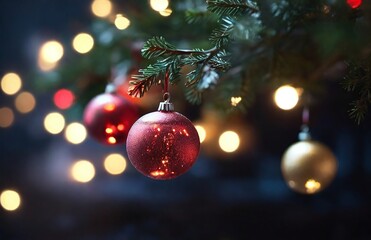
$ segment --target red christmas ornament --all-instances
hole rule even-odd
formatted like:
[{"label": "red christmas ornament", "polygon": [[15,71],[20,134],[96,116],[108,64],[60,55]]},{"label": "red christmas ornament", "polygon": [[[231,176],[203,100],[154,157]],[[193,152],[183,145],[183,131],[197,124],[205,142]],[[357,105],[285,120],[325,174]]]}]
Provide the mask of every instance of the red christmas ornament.
[{"label": "red christmas ornament", "polygon": [[197,158],[200,147],[200,141],[197,131],[189,119],[181,114],[173,111],[173,105],[167,101],[161,103],[158,111],[147,114],[143,116],[135,122],[129,132],[126,145],[129,159],[135,168],[144,175],[154,179],[163,180],[171,179],[181,175],[191,168]]},{"label": "red christmas ornament", "polygon": [[91,136],[103,143],[112,145],[125,142],[130,128],[138,117],[137,108],[132,104],[123,98],[112,93],[105,93],[97,96],[90,101],[85,109],[83,118],[84,124]]},{"label": "red christmas ornament", "polygon": [[354,9],[360,7],[361,3],[362,5],[362,0],[347,0],[347,3],[350,7]]}]

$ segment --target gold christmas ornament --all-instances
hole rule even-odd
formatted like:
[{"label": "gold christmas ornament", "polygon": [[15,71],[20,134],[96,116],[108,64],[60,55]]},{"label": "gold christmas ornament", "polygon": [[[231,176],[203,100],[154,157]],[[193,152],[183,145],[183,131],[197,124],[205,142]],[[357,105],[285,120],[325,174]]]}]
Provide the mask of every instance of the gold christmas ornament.
[{"label": "gold christmas ornament", "polygon": [[314,194],[324,189],[331,183],[335,176],[337,171],[337,161],[334,155],[329,148],[319,142],[308,140],[300,141],[292,145],[287,149],[282,158],[281,169],[286,182],[291,189],[297,192],[305,194]]}]

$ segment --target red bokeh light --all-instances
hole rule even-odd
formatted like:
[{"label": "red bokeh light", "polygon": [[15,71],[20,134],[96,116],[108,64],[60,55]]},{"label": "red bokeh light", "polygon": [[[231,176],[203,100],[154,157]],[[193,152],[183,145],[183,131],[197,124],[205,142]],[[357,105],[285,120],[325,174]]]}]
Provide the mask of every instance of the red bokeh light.
[{"label": "red bokeh light", "polygon": [[354,9],[359,7],[362,3],[362,0],[347,0],[347,4],[352,8]]},{"label": "red bokeh light", "polygon": [[54,98],[53,99],[54,103],[58,108],[63,110],[66,109],[70,108],[74,102],[75,97],[73,93],[69,90],[65,89],[60,89],[54,94]]}]

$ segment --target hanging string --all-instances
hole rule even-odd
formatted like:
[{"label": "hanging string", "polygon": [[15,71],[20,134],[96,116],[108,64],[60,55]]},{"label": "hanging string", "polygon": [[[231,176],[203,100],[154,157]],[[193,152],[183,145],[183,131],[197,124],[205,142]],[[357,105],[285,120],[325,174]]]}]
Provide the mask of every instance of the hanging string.
[{"label": "hanging string", "polygon": [[310,115],[309,108],[305,106],[303,109],[302,116],[302,120],[301,131],[298,136],[299,140],[310,140],[311,138],[309,128],[309,119]]},{"label": "hanging string", "polygon": [[164,87],[163,89],[164,93],[163,97],[164,101],[169,102],[170,100],[169,85],[169,70],[167,69],[165,74],[164,83]]},{"label": "hanging string", "polygon": [[307,125],[308,127],[309,123],[309,119],[310,115],[309,109],[306,105],[303,109],[302,116],[302,125]]}]

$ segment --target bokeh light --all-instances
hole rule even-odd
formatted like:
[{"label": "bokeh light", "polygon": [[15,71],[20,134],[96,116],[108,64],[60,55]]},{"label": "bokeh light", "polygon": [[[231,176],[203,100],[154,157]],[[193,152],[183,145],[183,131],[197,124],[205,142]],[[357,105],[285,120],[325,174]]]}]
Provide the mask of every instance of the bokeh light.
[{"label": "bokeh light", "polygon": [[52,70],[56,68],[58,64],[57,63],[57,62],[52,63],[48,62],[47,62],[40,57],[38,59],[38,66],[41,71],[47,72]]},{"label": "bokeh light", "polygon": [[16,210],[20,207],[21,203],[21,199],[19,193],[13,190],[5,190],[1,193],[0,197],[0,201],[1,205],[4,209],[8,211],[12,211]]},{"label": "bokeh light", "polygon": [[240,142],[240,138],[238,134],[236,132],[232,131],[227,131],[223,133],[222,133],[219,138],[219,145],[221,149],[225,152],[230,153],[234,152],[239,148]]},{"label": "bokeh light", "polygon": [[74,122],[75,123],[71,123],[66,127],[65,132],[65,137],[67,141],[73,144],[79,144],[83,142],[86,138],[87,136],[87,132],[85,126],[80,123]]},{"label": "bokeh light", "polygon": [[125,171],[127,163],[126,164],[126,159],[120,154],[115,153],[107,156],[104,161],[104,167],[108,173],[112,174],[113,175],[117,175],[122,173]]},{"label": "bokeh light", "polygon": [[123,30],[127,29],[130,25],[130,20],[121,14],[117,14],[114,22],[117,29],[122,30]]},{"label": "bokeh light", "polygon": [[22,92],[16,97],[15,102],[16,109],[21,113],[28,113],[32,111],[35,108],[36,104],[36,100],[32,93],[28,92]]},{"label": "bokeh light", "polygon": [[195,125],[195,127],[198,133],[200,141],[200,143],[204,142],[204,141],[206,138],[206,131],[204,127],[200,125]]},{"label": "bokeh light", "polygon": [[98,17],[106,17],[111,13],[112,9],[112,3],[108,0],[94,0],[91,5],[91,9],[94,15]]},{"label": "bokeh light", "polygon": [[282,109],[285,110],[290,110],[294,108],[297,104],[299,100],[299,93],[294,87],[287,85],[286,85],[279,88],[275,91],[274,98],[275,101],[277,106]]},{"label": "bokeh light", "polygon": [[73,179],[74,180],[78,182],[85,183],[89,182],[94,178],[95,174],[95,170],[94,165],[90,162],[86,160],[79,160],[72,165],[70,169],[70,173]]},{"label": "bokeh light", "polygon": [[347,0],[347,4],[352,8],[354,9],[360,7],[362,3],[362,0]]},{"label": "bokeh light", "polygon": [[56,63],[63,57],[64,51],[62,44],[57,41],[53,40],[45,43],[41,46],[39,53],[39,57],[42,62],[49,63]]},{"label": "bokeh light", "polygon": [[72,45],[75,51],[76,51],[79,53],[84,54],[89,52],[93,49],[94,45],[94,40],[92,36],[90,34],[86,33],[78,33],[74,38],[72,42]]},{"label": "bokeh light", "polygon": [[150,0],[150,5],[153,10],[160,12],[166,10],[169,5],[169,1],[167,0]]},{"label": "bokeh light", "polygon": [[55,112],[53,112],[48,114],[47,114],[45,118],[44,119],[44,127],[46,130],[48,132],[52,134],[58,134],[62,132],[65,126],[65,119],[63,115],[59,113]]},{"label": "bokeh light", "polygon": [[231,105],[235,107],[242,101],[242,98],[240,97],[231,97]]},{"label": "bokeh light", "polygon": [[22,81],[19,75],[13,72],[9,72],[2,77],[1,84],[1,88],[5,94],[12,95],[16,94],[21,88],[22,86]]},{"label": "bokeh light", "polygon": [[60,109],[64,110],[70,108],[74,102],[75,97],[71,90],[65,89],[59,89],[54,95],[53,100],[55,105]]},{"label": "bokeh light", "polygon": [[9,127],[13,124],[14,120],[14,114],[12,110],[11,109],[7,107],[2,107],[4,108],[0,108],[0,127],[5,128]]},{"label": "bokeh light", "polygon": [[172,14],[172,10],[169,8],[166,9],[162,11],[159,11],[160,15],[165,16],[163,17],[167,17],[171,15]]}]

